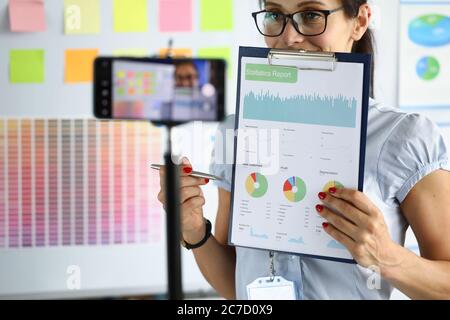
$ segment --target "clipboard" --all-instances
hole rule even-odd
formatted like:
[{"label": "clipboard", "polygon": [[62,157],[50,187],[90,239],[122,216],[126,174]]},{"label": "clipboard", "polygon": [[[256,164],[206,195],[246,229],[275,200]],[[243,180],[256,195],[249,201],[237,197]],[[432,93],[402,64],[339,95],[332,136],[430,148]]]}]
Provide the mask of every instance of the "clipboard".
[{"label": "clipboard", "polygon": [[[243,157],[251,157],[253,151],[249,149],[242,149],[243,137],[247,134],[246,130],[266,128],[272,126],[283,126],[279,153],[282,164],[284,154],[282,150],[296,150],[295,144],[288,140],[290,127],[300,127],[305,136],[310,130],[315,139],[324,134],[323,150],[327,150],[327,134],[343,137],[352,130],[356,144],[359,148],[352,148],[352,160],[357,172],[352,171],[349,185],[340,183],[337,179],[331,179],[323,187],[348,187],[363,191],[371,67],[371,55],[365,54],[318,52],[309,52],[301,50],[282,50],[265,48],[239,47],[239,59],[237,100],[235,124],[234,157],[232,176],[231,207],[230,224],[228,242],[230,246],[267,250],[347,263],[356,263],[348,251],[323,231],[316,239],[312,232],[320,233],[321,226],[311,224],[311,221],[321,221],[313,206],[307,204],[307,198],[316,197],[316,204],[320,203],[317,194],[326,189],[308,188],[323,178],[327,181],[329,175],[337,172],[319,171],[325,177],[301,179],[302,173],[308,175],[308,169],[293,169],[294,166],[280,166],[279,171],[272,176],[263,174],[257,169],[265,167],[256,162],[243,162]],[[301,93],[286,97],[272,91],[273,87],[295,89],[298,83],[310,86],[314,84],[321,85],[328,82],[319,79],[335,78],[344,73],[347,68],[356,71],[358,82],[347,81],[347,85],[357,94],[353,97],[347,97],[336,92],[331,96],[308,93]],[[317,110],[331,110],[340,120],[333,120],[330,115],[319,115]],[[271,71],[274,75],[279,74],[279,79],[269,79],[270,83],[256,84],[270,78]],[[327,89],[342,86],[346,84],[341,81],[337,81]],[[341,152],[330,150],[337,158],[346,150],[344,145]],[[326,163],[327,157],[317,158],[317,163]],[[335,109],[306,109],[314,105],[323,108],[337,108]],[[249,89],[254,84],[262,92],[255,92]],[[329,123],[319,124],[321,118],[328,118]],[[336,110],[344,110],[343,117]],[[353,117],[353,110],[355,115],[353,124],[349,119]],[[298,162],[300,167],[308,160]],[[323,152],[318,149],[310,154]],[[276,111],[271,107],[276,106],[280,108]],[[300,221],[296,215],[291,212],[298,212]],[[296,110],[291,118],[291,110]],[[306,243],[302,234],[305,231]],[[287,104],[293,108],[286,109]],[[348,113],[352,117],[344,117]],[[269,222],[261,222],[264,218]],[[321,130],[326,127],[331,130]],[[248,176],[244,176],[247,169]]]}]

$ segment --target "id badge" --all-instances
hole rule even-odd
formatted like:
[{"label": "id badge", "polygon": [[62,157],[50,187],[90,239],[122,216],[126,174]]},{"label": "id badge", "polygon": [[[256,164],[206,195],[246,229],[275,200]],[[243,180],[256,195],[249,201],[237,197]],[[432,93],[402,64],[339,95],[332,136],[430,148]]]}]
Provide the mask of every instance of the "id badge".
[{"label": "id badge", "polygon": [[249,300],[296,300],[296,293],[295,286],[294,282],[287,280],[279,276],[274,277],[265,277],[257,279],[247,286],[247,294]]}]

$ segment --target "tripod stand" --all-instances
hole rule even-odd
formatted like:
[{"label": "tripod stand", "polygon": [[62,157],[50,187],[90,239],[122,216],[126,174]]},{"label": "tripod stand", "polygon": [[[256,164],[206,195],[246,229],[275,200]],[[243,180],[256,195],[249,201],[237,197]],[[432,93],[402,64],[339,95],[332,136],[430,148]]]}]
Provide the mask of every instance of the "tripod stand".
[{"label": "tripod stand", "polygon": [[179,183],[179,166],[173,163],[172,158],[172,152],[171,131],[174,125],[168,124],[167,149],[164,155],[165,171],[166,169],[165,182],[167,199],[166,204],[166,230],[167,252],[168,291],[168,300],[183,300],[182,277],[182,267],[180,241],[181,229]]}]

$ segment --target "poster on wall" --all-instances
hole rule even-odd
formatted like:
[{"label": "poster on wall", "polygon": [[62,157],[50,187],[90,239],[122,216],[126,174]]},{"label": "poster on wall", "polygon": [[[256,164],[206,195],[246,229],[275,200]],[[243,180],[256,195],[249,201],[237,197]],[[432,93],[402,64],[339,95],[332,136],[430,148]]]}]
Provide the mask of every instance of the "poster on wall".
[{"label": "poster on wall", "polygon": [[399,75],[399,103],[402,109],[409,112],[418,112],[427,116],[438,124],[450,146],[450,1],[440,0],[427,1],[423,0],[402,0],[401,5]]}]

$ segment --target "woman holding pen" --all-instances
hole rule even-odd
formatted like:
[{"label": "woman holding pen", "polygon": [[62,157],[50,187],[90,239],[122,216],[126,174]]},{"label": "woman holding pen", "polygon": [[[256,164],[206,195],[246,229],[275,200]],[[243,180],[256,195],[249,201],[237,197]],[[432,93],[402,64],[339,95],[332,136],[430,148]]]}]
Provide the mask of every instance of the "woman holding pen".
[{"label": "woman holding pen", "polygon": [[[407,113],[381,105],[370,99],[364,193],[347,189],[331,189],[326,193],[318,193],[316,211],[327,221],[322,226],[328,234],[347,248],[356,261],[355,265],[277,253],[273,258],[277,274],[294,283],[297,299],[389,299],[392,289],[397,288],[412,299],[450,299],[450,166],[446,147],[436,125],[420,115]],[[268,276],[269,262],[268,253],[260,250],[230,247],[228,241],[232,165],[214,157],[210,172],[225,179],[216,183],[219,190],[219,204],[213,236],[208,233],[208,222],[203,216],[204,197],[200,187],[209,181],[188,176],[193,169],[185,158],[181,169],[181,213],[183,239],[192,249],[201,272],[221,296],[230,299],[247,299],[246,286],[258,278]],[[253,14],[257,29],[264,37],[268,48],[295,49],[314,51],[373,53],[372,33],[369,27],[372,11],[366,0],[261,0],[262,10]],[[403,247],[407,227],[412,228],[419,243],[420,257]],[[233,153],[233,146],[217,143],[214,155]],[[227,129],[234,129],[234,117],[230,117],[218,128],[223,138]],[[380,277],[380,285],[375,288],[368,285],[368,279],[375,271]],[[161,191],[158,198],[164,205],[167,200],[164,191],[164,170],[161,170]],[[337,215],[328,208],[335,208],[342,215]]]}]

